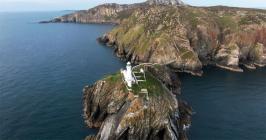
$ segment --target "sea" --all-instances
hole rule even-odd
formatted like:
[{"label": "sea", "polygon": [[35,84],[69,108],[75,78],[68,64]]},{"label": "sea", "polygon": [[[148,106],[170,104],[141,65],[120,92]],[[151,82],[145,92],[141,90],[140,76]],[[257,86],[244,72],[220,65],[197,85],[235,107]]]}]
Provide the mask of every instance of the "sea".
[{"label": "sea", "polygon": [[0,140],[82,140],[88,135],[95,133],[97,130],[86,128],[82,115],[82,90],[84,86],[92,84],[106,75],[118,71],[125,64],[114,56],[112,49],[101,45],[95,39],[114,27],[111,25],[99,25],[93,24],[89,25],[83,24],[38,24],[37,21],[47,20],[60,15],[66,14],[68,12],[28,12],[16,13],[0,13]]},{"label": "sea", "polygon": [[[113,28],[113,25],[82,24],[64,23],[39,24],[38,21],[48,20],[54,17],[66,14],[71,11],[63,11],[59,12],[4,12],[0,13],[0,140],[83,140],[87,135],[94,134],[98,131],[94,129],[87,128],[84,122],[82,114],[82,90],[84,86],[92,84],[106,75],[113,73],[124,67],[125,63],[119,60],[113,53],[112,48],[103,46],[96,41],[96,38],[109,31]],[[245,73],[235,73],[211,67],[206,67],[202,77],[196,77],[186,74],[180,74],[180,78],[182,82],[182,98],[186,100],[193,108],[194,112],[192,126],[188,132],[190,140],[266,140],[266,68],[261,68],[255,71],[245,70]]]},{"label": "sea", "polygon": [[192,126],[188,133],[191,140],[266,140],[266,68],[259,68],[256,70],[247,70],[246,68],[244,73],[240,73],[232,72],[218,68],[210,67],[204,68],[204,73],[202,77],[197,77],[186,74],[181,74],[180,78],[182,82],[182,96],[192,107],[194,111],[194,114],[192,118]]}]

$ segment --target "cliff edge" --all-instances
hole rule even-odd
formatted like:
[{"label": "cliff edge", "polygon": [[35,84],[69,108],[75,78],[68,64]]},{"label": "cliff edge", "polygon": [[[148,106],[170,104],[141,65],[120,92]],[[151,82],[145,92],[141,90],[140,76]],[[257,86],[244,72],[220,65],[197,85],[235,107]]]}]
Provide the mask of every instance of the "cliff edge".
[{"label": "cliff edge", "polygon": [[167,65],[174,70],[178,72],[187,72],[196,75],[201,75],[203,65],[214,65],[226,69],[239,72],[243,71],[242,66],[252,69],[256,69],[256,67],[262,67],[266,65],[266,10],[218,6],[212,7],[196,7],[185,5],[181,0],[148,0],[147,2],[127,5],[111,4],[104,4],[88,10],[80,11],[60,17],[47,22],[63,22],[86,23],[110,23],[118,25],[112,31],[105,34],[99,40],[106,45],[114,47],[117,56],[136,64],[141,63],[158,63]]},{"label": "cliff edge", "polygon": [[184,5],[183,1],[177,0],[146,0],[148,1],[142,3],[128,4],[119,4],[113,3],[107,4],[103,4],[87,10],[82,10],[69,14],[63,16],[57,17],[49,21],[42,21],[39,23],[57,23],[61,22],[66,23],[92,23],[103,24],[101,23],[107,24],[105,23],[112,24],[117,24],[121,23],[124,19],[129,17],[136,9],[148,7],[154,5],[175,6]]},{"label": "cliff edge", "polygon": [[143,63],[147,62],[164,64],[179,72],[188,72],[197,75],[201,75],[203,65],[214,65],[226,69],[239,72],[243,72],[242,65],[252,69],[266,65],[266,10],[249,9],[225,7],[210,7],[206,8],[186,6],[176,6],[154,5],[144,8],[137,8],[129,17],[125,19],[111,31],[104,35],[98,40],[109,46],[113,46],[118,57],[128,60],[134,63]]},{"label": "cliff edge", "polygon": [[[138,139],[145,140],[183,140],[187,139],[186,132],[187,127],[190,126],[191,108],[185,104],[181,99],[177,100],[176,95],[180,93],[179,88],[180,83],[176,75],[171,76],[168,70],[164,69],[159,69],[149,68],[146,72],[147,80],[145,85],[149,93],[147,94],[141,93],[139,87],[134,87],[132,91],[128,91],[122,80],[122,77],[120,73],[110,75],[97,82],[92,86],[88,86],[84,88],[84,116],[86,124],[90,127],[100,128],[99,132],[94,136],[88,136],[86,140],[106,140],[121,139],[134,140]],[[161,75],[157,79],[154,75]]]},{"label": "cliff edge", "polygon": [[88,10],[83,10],[47,21],[41,23],[60,22],[87,23],[109,23],[118,25],[98,39],[102,43],[113,48],[117,56],[124,60],[130,61],[135,64],[150,63],[166,66],[157,68],[153,67],[146,68],[150,78],[150,84],[146,85],[148,88],[149,95],[139,93],[141,90],[137,87],[132,91],[128,91],[123,82],[120,73],[115,74],[98,81],[93,85],[84,87],[84,116],[86,124],[92,128],[100,128],[99,132],[94,136],[87,136],[87,140],[127,139],[132,140],[138,139],[149,140],[161,140],[176,139],[183,140],[187,139],[186,131],[191,122],[190,118],[192,114],[191,108],[181,99],[177,99],[180,92],[180,84],[176,72],[187,72],[196,75],[202,75],[202,68],[206,65],[212,65],[233,71],[242,72],[244,66],[250,69],[266,66],[266,10],[228,7],[221,6],[209,7],[195,7],[186,5],[178,0],[148,0],[147,2],[129,5],[109,4],[104,4]]}]

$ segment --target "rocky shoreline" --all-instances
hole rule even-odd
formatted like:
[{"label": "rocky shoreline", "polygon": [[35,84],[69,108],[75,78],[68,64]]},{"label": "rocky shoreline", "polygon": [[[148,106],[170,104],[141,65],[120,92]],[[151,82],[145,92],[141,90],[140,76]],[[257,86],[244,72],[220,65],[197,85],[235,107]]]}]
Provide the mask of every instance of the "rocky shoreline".
[{"label": "rocky shoreline", "polygon": [[126,139],[133,140],[137,139],[150,140],[162,139],[183,140],[187,140],[186,131],[191,122],[192,109],[186,102],[179,98],[181,85],[177,72],[184,72],[199,76],[203,74],[202,68],[207,65],[211,65],[236,72],[244,72],[239,66],[244,66],[250,69],[255,69],[266,65],[266,10],[228,7],[221,6],[211,7],[193,7],[185,4],[179,0],[148,0],[147,2],[136,4],[127,5],[111,4],[104,4],[88,10],[83,10],[47,21],[40,22],[43,23],[56,23],[60,22],[67,23],[78,23],[117,24],[112,30],[98,39],[100,43],[113,48],[116,55],[123,60],[137,64],[148,63],[159,64],[161,67],[150,67],[146,69],[153,77],[159,81],[160,85],[166,87],[158,93],[154,90],[155,96],[151,96],[149,101],[143,96],[126,91],[118,74],[111,75],[97,82],[91,86],[86,86],[83,91],[84,116],[85,122],[90,128],[100,128],[99,132],[94,136],[88,136],[86,140]]},{"label": "rocky shoreline", "polygon": [[[185,10],[189,10],[200,11],[200,8],[178,7],[156,7],[158,6],[147,9],[141,9],[131,15],[128,19],[117,26],[111,31],[101,37],[99,41],[108,46],[113,46],[117,56],[137,64],[145,62],[166,64],[177,71],[186,72],[198,75],[201,75],[203,64],[212,65],[229,70],[237,72],[243,72],[239,65],[249,66],[253,65],[258,67],[265,66],[266,62],[266,10],[259,24],[255,23],[254,24],[242,25],[242,23],[235,23],[234,27],[230,27],[231,25],[227,27],[219,27],[222,19],[214,19],[218,17],[214,17],[212,21],[209,16],[210,23],[206,23],[209,21],[204,21],[207,25],[196,25],[192,28],[189,21],[178,19],[174,21],[168,20],[186,13],[180,13]],[[229,8],[230,12],[247,12],[242,9],[237,9],[240,11],[236,11]],[[160,14],[165,12],[168,13],[172,12],[172,15],[168,15],[169,17],[161,19],[167,15]],[[207,27],[211,25],[207,24],[216,24],[215,27]],[[235,30],[230,28],[239,28],[236,32]],[[209,11],[205,11],[211,14],[215,14]],[[162,18],[155,19],[157,16]],[[162,25],[161,23],[165,23],[167,25]],[[148,14],[141,14],[143,13],[150,13]],[[173,13],[174,10],[177,13]],[[221,16],[218,13],[217,16]]]},{"label": "rocky shoreline", "polygon": [[[180,82],[176,76],[177,75],[171,76],[171,72],[166,68],[157,68],[151,67],[147,69],[147,73],[154,74],[154,78],[159,77],[154,80],[160,80],[160,82],[163,90],[153,92],[149,93],[149,98],[141,94],[137,94],[132,91],[127,91],[119,73],[109,76],[97,82],[92,86],[86,86],[84,89],[84,118],[87,125],[94,128],[100,128],[99,132],[94,136],[88,136],[85,140],[112,139],[125,139],[134,140],[138,139],[157,140],[163,139],[168,140],[168,139],[177,140],[187,140],[186,130],[191,124],[192,109],[183,100],[176,98],[180,93]],[[163,88],[164,84],[168,88]]]},{"label": "rocky shoreline", "polygon": [[55,23],[59,22],[68,23],[73,23],[116,24],[115,28],[101,37],[99,40],[108,46],[114,47],[116,55],[122,59],[128,60],[135,64],[144,63],[157,63],[170,65],[170,67],[179,72],[187,72],[196,75],[202,75],[202,69],[203,65],[212,65],[232,71],[239,72],[243,71],[239,66],[242,64],[248,68],[252,66],[265,66],[266,62],[266,10],[228,7],[219,6],[213,7],[193,7],[185,4],[178,0],[148,0],[147,2],[127,5],[111,4],[104,4],[88,10],[83,10],[47,21],[40,22],[43,23]]}]

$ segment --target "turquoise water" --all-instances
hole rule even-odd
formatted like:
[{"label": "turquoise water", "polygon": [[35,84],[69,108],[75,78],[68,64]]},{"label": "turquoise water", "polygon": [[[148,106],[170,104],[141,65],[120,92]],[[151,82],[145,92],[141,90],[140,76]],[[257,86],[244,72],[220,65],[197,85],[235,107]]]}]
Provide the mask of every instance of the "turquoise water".
[{"label": "turquoise water", "polygon": [[209,68],[204,69],[205,74],[201,77],[195,77],[184,74],[180,76],[182,83],[182,95],[194,109],[196,113],[193,117],[191,130],[189,132],[189,137],[193,140],[266,140],[266,68],[261,68],[255,71],[251,71],[247,70],[243,73],[236,73],[223,70],[216,68]]},{"label": "turquoise water", "polygon": [[67,24],[37,24],[36,21],[48,19],[63,14],[62,12],[41,12],[37,13],[0,13],[0,140],[80,140],[96,130],[88,129],[83,122],[82,113],[82,88],[86,85],[91,84],[105,75],[119,70],[124,65],[112,54],[112,49],[102,46],[97,43],[96,38],[113,27],[109,25],[89,25]]}]

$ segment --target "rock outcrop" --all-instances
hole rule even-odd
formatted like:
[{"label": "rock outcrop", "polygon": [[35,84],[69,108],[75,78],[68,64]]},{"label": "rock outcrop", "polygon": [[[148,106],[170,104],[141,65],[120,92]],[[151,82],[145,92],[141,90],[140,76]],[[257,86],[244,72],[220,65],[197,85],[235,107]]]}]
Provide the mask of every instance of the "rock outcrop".
[{"label": "rock outcrop", "polygon": [[266,10],[249,9],[218,6],[216,7],[207,7],[203,8],[184,5],[182,1],[178,0],[149,0],[143,3],[126,5],[112,4],[104,4],[88,10],[79,11],[71,14],[56,18],[47,22],[64,22],[87,23],[106,23],[119,24],[111,31],[100,38],[100,41],[110,46],[114,46],[117,56],[135,63],[147,62],[165,64],[177,71],[188,72],[197,75],[201,75],[203,65],[215,65],[227,69],[240,72],[243,71],[240,66],[242,65],[254,69],[258,66],[266,66]]},{"label": "rock outcrop", "polygon": [[175,96],[180,94],[180,83],[175,72],[187,72],[196,75],[201,75],[203,66],[206,65],[214,65],[225,69],[242,72],[241,64],[251,69],[264,66],[266,65],[266,10],[247,9],[217,6],[218,7],[195,7],[184,5],[180,0],[148,0],[147,2],[129,5],[107,4],[101,5],[91,9],[80,11],[60,17],[47,22],[101,23],[108,23],[117,24],[115,28],[98,39],[106,45],[114,48],[116,55],[122,59],[129,61],[136,64],[145,63],[150,63],[166,66],[158,68],[147,68],[152,77],[159,80],[156,87],[159,89],[149,91],[150,95],[148,100],[146,96],[127,91],[118,74],[112,75],[97,82],[92,86],[88,86],[84,88],[84,116],[86,124],[91,127],[100,129],[96,136],[90,136],[85,139],[89,140],[126,139],[133,140],[137,139],[150,140],[187,139],[186,134],[186,126],[190,125],[191,108],[181,99],[177,100]]},{"label": "rock outcrop", "polygon": [[145,5],[141,3],[140,4],[126,5],[121,5],[113,3],[111,4],[106,4],[100,5],[94,8],[88,10],[84,10],[78,11],[74,13],[69,14],[59,17],[57,17],[49,21],[43,21],[39,23],[56,23],[60,22],[67,23],[101,23],[116,24],[120,23],[123,19],[128,17],[132,12],[136,8],[142,7]]},{"label": "rock outcrop", "polygon": [[[153,81],[150,88],[148,88],[149,94],[147,95],[135,92],[135,90],[131,91],[128,91],[124,84],[120,73],[109,76],[97,82],[92,86],[88,86],[84,88],[84,115],[86,124],[90,127],[100,128],[99,132],[94,136],[88,136],[86,140],[111,140],[120,139],[135,140],[139,139],[144,140],[183,140],[187,139],[186,132],[186,126],[190,126],[191,108],[186,103],[179,99],[171,92],[172,90],[179,94],[180,83],[178,79],[173,79],[168,70],[164,71],[160,70],[161,69],[147,68],[150,70],[145,73],[151,76],[147,81]],[[163,82],[167,85],[175,85],[175,87],[167,88],[161,83]],[[165,76],[159,76],[160,80],[154,77],[154,74],[159,74]]]},{"label": "rock outcrop", "polygon": [[121,23],[122,20],[129,17],[132,13],[135,10],[139,8],[143,8],[147,7],[151,5],[170,5],[175,6],[180,5],[184,5],[183,1],[177,0],[149,0],[147,1],[142,3],[128,4],[121,4],[123,5],[113,3],[100,5],[94,8],[87,10],[83,10],[79,11],[59,17],[53,19],[49,21],[43,21],[39,23],[56,23],[61,22],[68,23],[66,22],[77,23],[100,23],[117,24]]},{"label": "rock outcrop", "polygon": [[114,46],[117,56],[135,63],[140,63],[147,62],[163,64],[167,65],[177,71],[189,72],[190,73],[200,75],[203,65],[215,65],[227,69],[240,72],[243,71],[239,65],[243,65],[249,68],[255,68],[255,66],[266,66],[266,61],[265,57],[266,53],[266,10],[260,10],[223,7],[197,8],[198,7],[180,6],[178,7],[157,5],[146,8],[137,9],[125,20],[111,31],[103,36],[99,40],[109,46]]},{"label": "rock outcrop", "polygon": [[147,3],[151,5],[171,5],[175,6],[180,5],[184,5],[184,3],[180,0],[148,0]]}]

